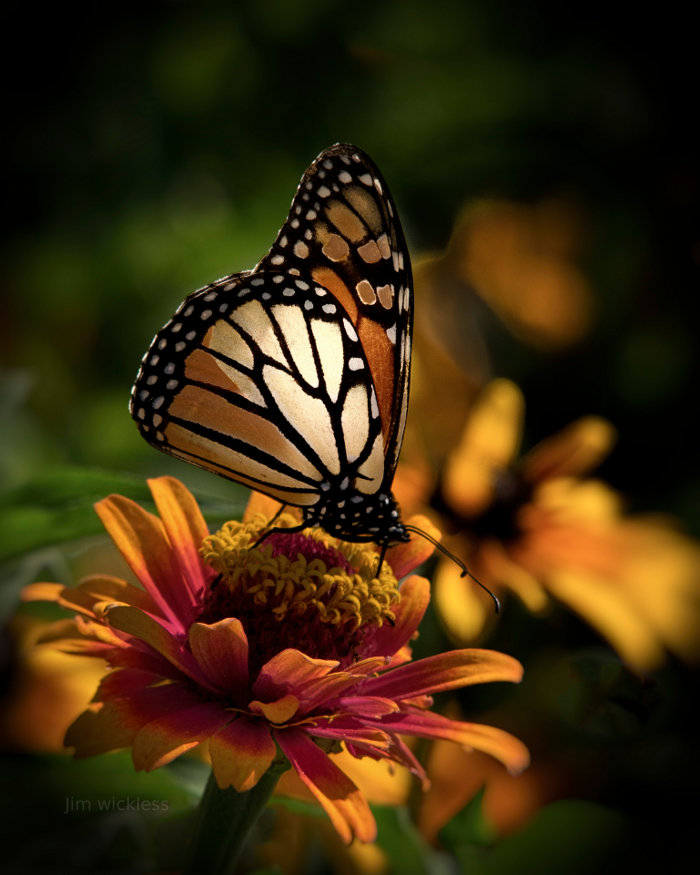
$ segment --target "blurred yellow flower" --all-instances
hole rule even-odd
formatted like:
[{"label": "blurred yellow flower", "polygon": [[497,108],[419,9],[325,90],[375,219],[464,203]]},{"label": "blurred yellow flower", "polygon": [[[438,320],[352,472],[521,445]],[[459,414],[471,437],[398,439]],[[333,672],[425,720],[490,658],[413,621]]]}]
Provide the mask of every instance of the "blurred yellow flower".
[{"label": "blurred yellow flower", "polygon": [[[411,408],[401,458],[414,464],[421,458],[433,467],[440,467],[447,453],[458,441],[475,395],[492,377],[491,351],[495,340],[505,329],[520,341],[543,350],[556,350],[572,345],[588,333],[593,317],[593,293],[580,265],[586,236],[584,215],[576,201],[557,196],[532,204],[483,199],[466,206],[457,218],[446,249],[427,254],[413,265],[416,300],[411,387]],[[430,416],[417,416],[414,411],[430,409]]]},{"label": "blurred yellow flower", "polygon": [[[524,398],[514,383],[502,379],[491,382],[475,403],[459,443],[449,455],[439,483],[428,466],[399,471],[395,485],[400,502],[411,512],[437,494],[444,528],[456,531],[447,544],[467,562],[473,575],[498,594],[514,593],[532,613],[544,613],[555,599],[575,612],[603,636],[630,667],[645,672],[663,663],[667,650],[690,662],[700,656],[700,546],[660,519],[625,515],[620,496],[605,483],[586,476],[607,455],[616,437],[611,424],[597,417],[582,418],[517,460],[524,410]],[[434,599],[450,636],[459,642],[474,641],[491,615],[491,606],[452,562],[441,560],[434,582]]]},{"label": "blurred yellow flower", "polygon": [[55,625],[29,618],[17,616],[12,621],[9,629],[13,645],[15,666],[10,691],[4,700],[0,720],[0,743],[5,750],[50,753],[66,752],[64,739],[67,728],[89,704],[96,688],[106,671],[106,664],[101,660],[62,652],[51,646],[37,646]]},{"label": "blurred yellow flower", "polygon": [[563,198],[550,198],[531,205],[501,200],[481,200],[465,208],[456,223],[444,257],[443,270],[475,291],[516,336],[528,343],[543,348],[558,348],[577,342],[587,331],[591,320],[592,296],[589,284],[577,263],[585,236],[583,216],[576,204]]}]

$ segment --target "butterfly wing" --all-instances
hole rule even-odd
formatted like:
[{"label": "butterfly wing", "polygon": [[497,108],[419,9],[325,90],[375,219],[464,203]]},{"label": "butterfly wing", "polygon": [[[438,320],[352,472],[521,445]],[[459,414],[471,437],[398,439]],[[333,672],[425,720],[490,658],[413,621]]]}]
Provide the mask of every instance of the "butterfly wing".
[{"label": "butterfly wing", "polygon": [[401,447],[408,405],[413,303],[412,279],[409,255],[397,211],[386,183],[377,167],[367,155],[352,145],[336,144],[320,154],[302,177],[287,219],[270,251],[255,269],[279,270],[309,278],[332,294],[344,309],[356,330],[366,354],[377,395],[384,437],[386,480],[390,485]]},{"label": "butterfly wing", "polygon": [[356,331],[326,289],[287,274],[264,271],[230,276],[190,296],[155,338],[143,362],[132,393],[131,412],[146,440],[161,450],[294,505],[310,507],[351,471],[367,491],[377,492],[383,480],[383,442],[377,401],[368,364]]},{"label": "butterfly wing", "polygon": [[132,391],[131,412],[146,440],[157,448],[306,510],[306,519],[330,525],[355,540],[374,540],[381,535],[402,537],[390,489],[403,435],[408,399],[412,313],[412,286],[410,264],[403,233],[385,181],[372,161],[354,146],[339,144],[323,152],[304,174],[286,221],[269,253],[253,271],[230,275],[190,295],[154,339],[144,359]]}]

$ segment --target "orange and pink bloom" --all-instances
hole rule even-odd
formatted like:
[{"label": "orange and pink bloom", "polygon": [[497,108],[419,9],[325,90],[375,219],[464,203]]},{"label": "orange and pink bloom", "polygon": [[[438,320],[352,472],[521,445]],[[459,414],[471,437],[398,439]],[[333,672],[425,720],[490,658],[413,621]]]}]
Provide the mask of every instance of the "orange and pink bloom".
[{"label": "orange and pink bloom", "polygon": [[[521,680],[522,668],[516,660],[499,652],[470,648],[439,654],[412,662],[410,646],[429,602],[429,581],[411,573],[433,550],[421,539],[390,549],[378,574],[375,548],[341,542],[316,528],[289,535],[276,529],[260,541],[279,505],[255,494],[241,523],[232,521],[211,536],[194,498],[180,482],[168,477],[149,481],[158,517],[123,496],[113,495],[98,503],[95,510],[141,585],[106,575],[91,575],[74,588],[41,582],[25,588],[24,599],[52,601],[75,612],[75,619],[58,622],[43,638],[66,652],[103,658],[109,668],[90,706],[71,724],[65,739],[79,758],[130,747],[136,769],[152,770],[196,747],[205,746],[218,787],[247,792],[269,771],[291,767],[323,807],[343,840],[373,841],[377,829],[365,797],[328,755],[344,748],[351,756],[399,762],[426,784],[426,774],[403,738],[407,736],[446,740],[492,755],[514,773],[528,765],[527,749],[513,736],[494,727],[449,719],[429,710],[433,694],[477,683]],[[276,517],[275,526],[284,528],[297,522],[291,512]],[[418,522],[433,532],[427,519]]]}]

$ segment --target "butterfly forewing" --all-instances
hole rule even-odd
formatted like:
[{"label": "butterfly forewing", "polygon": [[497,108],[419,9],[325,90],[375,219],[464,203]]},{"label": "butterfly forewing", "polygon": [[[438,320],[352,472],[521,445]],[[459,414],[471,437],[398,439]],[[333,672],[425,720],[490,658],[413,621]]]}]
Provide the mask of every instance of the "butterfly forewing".
[{"label": "butterfly forewing", "polygon": [[145,438],[159,449],[303,509],[307,522],[320,522],[347,539],[385,541],[408,537],[399,520],[390,489],[403,433],[408,397],[412,300],[410,265],[403,235],[387,186],[373,163],[355,147],[337,144],[320,155],[303,176],[288,217],[271,250],[253,271],[230,275],[190,295],[154,339],[143,361],[132,391],[131,412]]},{"label": "butterfly forewing", "polygon": [[304,174],[292,203],[289,216],[269,253],[258,265],[310,277],[333,294],[349,316],[367,353],[378,396],[388,465],[393,473],[400,448],[407,405],[412,311],[412,283],[410,261],[401,225],[387,185],[376,165],[363,153],[351,145],[337,144],[321,154]]}]

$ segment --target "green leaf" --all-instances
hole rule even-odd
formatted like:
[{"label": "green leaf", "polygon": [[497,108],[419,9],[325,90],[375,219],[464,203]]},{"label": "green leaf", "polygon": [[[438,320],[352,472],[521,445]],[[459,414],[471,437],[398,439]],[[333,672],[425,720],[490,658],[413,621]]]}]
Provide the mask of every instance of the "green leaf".
[{"label": "green leaf", "polygon": [[390,859],[390,871],[404,875],[439,875],[450,871],[447,860],[443,856],[429,847],[412,821],[406,808],[389,806],[373,806],[372,810],[378,825],[378,834],[377,843]]},{"label": "green leaf", "polygon": [[5,561],[29,552],[101,532],[103,528],[94,510],[94,503],[112,493],[120,493],[141,502],[150,503],[150,494],[144,480],[128,475],[111,473],[98,470],[66,467],[46,471],[30,482],[5,493],[0,499],[0,561]]},{"label": "green leaf", "polygon": [[480,846],[489,846],[493,844],[498,834],[496,829],[486,816],[483,809],[484,788],[482,788],[472,799],[443,829],[440,834],[440,838],[445,847],[451,850],[465,844]]},{"label": "green leaf", "polygon": [[489,847],[479,846],[467,842],[454,844],[451,848],[463,870],[471,875],[538,875],[587,875],[594,872],[598,875],[620,872],[621,858],[628,833],[628,824],[620,813],[601,805],[579,800],[563,800],[543,807],[526,827]]}]

